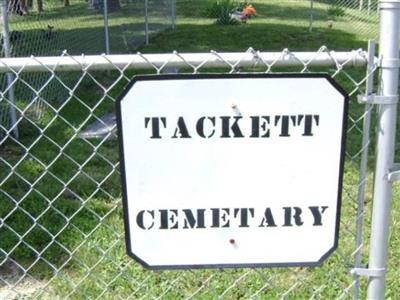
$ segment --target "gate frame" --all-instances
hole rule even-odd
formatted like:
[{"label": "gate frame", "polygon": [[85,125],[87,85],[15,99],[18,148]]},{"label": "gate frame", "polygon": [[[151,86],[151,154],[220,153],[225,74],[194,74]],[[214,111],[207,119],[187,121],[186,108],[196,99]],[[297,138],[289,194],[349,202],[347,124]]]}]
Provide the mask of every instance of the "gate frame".
[{"label": "gate frame", "polygon": [[400,61],[399,54],[400,0],[379,0],[380,18],[380,63],[381,73],[379,85],[381,94],[370,98],[370,102],[378,105],[379,114],[378,119],[378,130],[376,150],[377,150],[376,159],[372,219],[370,240],[369,261],[369,267],[363,275],[368,276],[368,288],[367,299],[384,299],[385,293],[385,285],[389,239],[391,201],[392,199],[392,184],[394,180],[393,174],[396,173],[394,161],[396,126],[398,95],[398,85]]}]

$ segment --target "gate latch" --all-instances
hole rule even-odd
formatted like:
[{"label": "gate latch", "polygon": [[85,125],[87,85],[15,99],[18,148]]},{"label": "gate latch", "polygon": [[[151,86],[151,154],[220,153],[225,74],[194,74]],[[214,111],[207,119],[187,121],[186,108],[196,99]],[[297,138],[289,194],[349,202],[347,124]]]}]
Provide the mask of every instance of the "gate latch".
[{"label": "gate latch", "polygon": [[382,68],[392,68],[390,69],[396,68],[400,68],[400,60],[398,59],[389,59],[387,58],[385,59],[382,57],[381,56],[378,62],[378,66]]},{"label": "gate latch", "polygon": [[369,277],[382,277],[385,275],[386,271],[386,269],[384,268],[373,269],[365,268],[354,268],[350,270],[351,275],[355,275]]},{"label": "gate latch", "polygon": [[400,181],[400,163],[396,163],[389,171],[389,173],[387,175],[387,180],[391,182]]},{"label": "gate latch", "polygon": [[371,95],[359,95],[358,94],[357,99],[360,104],[395,104],[399,102],[399,95],[390,95],[384,96],[373,94],[369,94]]}]

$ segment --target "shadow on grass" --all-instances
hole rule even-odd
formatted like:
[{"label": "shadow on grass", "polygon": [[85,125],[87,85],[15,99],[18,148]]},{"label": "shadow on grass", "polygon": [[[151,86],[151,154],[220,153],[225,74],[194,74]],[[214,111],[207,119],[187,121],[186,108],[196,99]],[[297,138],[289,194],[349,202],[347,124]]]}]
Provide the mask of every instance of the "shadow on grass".
[{"label": "shadow on grass", "polygon": [[365,24],[365,26],[378,26],[379,24],[379,15],[376,13],[375,12],[373,13],[369,16],[365,10],[361,11],[354,9],[353,8],[350,18],[355,21],[366,23]]},{"label": "shadow on grass", "polygon": [[217,51],[244,51],[250,47],[262,51],[280,51],[285,48],[295,51],[305,50],[310,51],[317,51],[323,44],[334,50],[346,50],[362,48],[366,48],[366,41],[358,40],[355,34],[348,33],[340,30],[325,28],[316,28],[311,34],[307,27],[276,24],[263,24],[251,23],[253,24],[231,25],[214,25],[180,24],[176,30],[169,30],[162,32],[152,39],[150,45],[140,47],[140,51],[147,52],[170,52],[174,50],[180,51],[193,52],[216,50]]},{"label": "shadow on grass", "polygon": [[[67,19],[76,19],[84,17],[87,22],[89,22],[93,19],[103,19],[103,13],[96,9],[92,9],[88,7],[88,3],[85,1],[81,1],[77,2],[73,2],[70,6],[65,7],[61,5],[44,7],[44,11],[40,13],[31,10],[27,15],[23,16],[11,15],[11,19],[15,22],[28,22],[33,21],[50,22],[54,21],[56,22]],[[120,10],[109,12],[109,19],[128,16],[132,16],[134,19],[144,15],[144,5],[140,2],[133,2],[131,3],[123,3]]]},{"label": "shadow on grass", "polygon": [[[257,11],[256,18],[276,18],[288,20],[288,19],[297,20],[303,20],[308,21],[310,17],[309,1],[296,1],[292,2],[286,1],[280,2],[275,1],[276,4],[270,2],[268,3],[262,3],[256,2],[253,4]],[[193,1],[188,0],[184,1],[178,1],[177,17],[192,18],[206,17],[206,10],[214,1],[198,1],[196,4],[196,9],[193,9]],[[314,7],[313,11],[315,20],[326,20],[327,16],[327,10],[320,7]],[[325,8],[329,8],[327,4]],[[287,2],[287,5],[283,4]]]},{"label": "shadow on grass", "polygon": [[[79,55],[83,53],[87,55],[92,54],[101,54],[106,52],[104,34],[104,28],[100,26],[98,27],[83,27],[75,29],[63,29],[55,28],[50,37],[43,29],[27,30],[21,31],[17,38],[12,41],[12,50],[13,56],[53,56],[59,56],[65,50],[72,55]],[[117,54],[134,52],[138,46],[144,43],[145,37],[144,25],[140,23],[125,23],[117,25],[112,25],[109,27],[110,47],[111,53]],[[162,23],[153,23],[149,25],[150,34],[154,35],[159,30],[166,26]]]}]

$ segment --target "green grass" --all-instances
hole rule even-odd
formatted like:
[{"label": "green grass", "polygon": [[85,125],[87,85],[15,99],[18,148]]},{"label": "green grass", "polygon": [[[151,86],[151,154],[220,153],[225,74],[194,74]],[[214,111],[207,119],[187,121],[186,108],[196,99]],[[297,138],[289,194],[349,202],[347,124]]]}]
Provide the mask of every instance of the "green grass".
[{"label": "green grass", "polygon": [[[317,299],[333,299],[352,283],[348,272],[353,262],[355,220],[359,157],[346,162],[339,249],[319,268],[212,270],[149,272],[125,255],[117,142],[93,140],[87,142],[75,136],[87,125],[94,121],[92,114],[99,116],[114,110],[115,99],[127,82],[124,78],[106,94],[94,81],[100,82],[106,88],[111,86],[119,75],[115,72],[92,72],[93,78],[88,75],[78,84],[81,73],[77,72],[68,75],[58,74],[75,89],[74,96],[67,101],[65,88],[53,78],[50,90],[43,90],[40,95],[58,109],[57,113],[49,107],[41,109],[40,115],[22,99],[23,82],[16,86],[17,106],[26,113],[19,127],[21,136],[18,142],[8,139],[0,145],[0,182],[5,180],[0,189],[0,217],[7,226],[0,227],[0,266],[5,259],[5,254],[28,270],[28,274],[46,283],[50,281],[47,292],[37,291],[39,298],[69,297],[73,299],[93,298],[112,299],[116,297],[179,299],[195,294],[196,299],[213,299],[224,293],[224,299],[246,299],[256,294],[262,299],[278,298],[288,291],[287,299],[305,299],[315,294]],[[240,26],[220,26],[203,15],[209,1],[178,0],[178,25],[175,31],[169,30],[151,38],[151,45],[141,47],[140,51],[146,53],[179,51],[184,52],[207,51],[244,51],[249,47],[264,51],[281,51],[284,47],[293,50],[317,50],[323,44],[334,50],[346,50],[365,47],[365,37],[354,33],[344,18],[337,18],[332,29],[326,26],[328,5],[321,3],[316,4],[316,26],[311,34],[308,30],[307,9],[309,1],[251,1],[257,9],[257,17]],[[102,48],[101,40],[94,40],[95,30],[101,30],[101,15],[87,12],[85,2],[67,9],[75,18],[66,17],[64,11],[48,11],[48,20],[60,19],[59,37],[76,36],[83,37],[98,49]],[[399,252],[400,247],[398,234],[400,211],[398,201],[394,201],[387,297],[394,299],[400,294],[398,282]],[[115,49],[124,49],[120,34],[125,25],[133,23],[137,20],[121,11],[114,19],[110,29]],[[39,34],[43,21],[37,21],[33,13],[17,28],[27,34]],[[361,136],[355,127],[348,134],[347,151],[352,157],[360,150]],[[367,263],[368,237],[372,192],[369,183],[366,199],[366,229],[363,261]],[[355,119],[363,114],[363,108],[355,102],[355,92],[350,107],[351,116]],[[354,89],[353,83],[341,72],[335,77],[349,92]],[[346,69],[347,74],[359,81],[364,77],[364,70]],[[371,175],[374,162],[372,150],[368,169]],[[334,69],[314,68],[310,70],[334,73]],[[399,199],[400,191],[396,186],[393,199]],[[363,297],[365,293],[366,281],[362,279]],[[30,45],[26,45],[23,51],[28,54]],[[133,77],[133,72],[126,72],[127,78]],[[346,14],[359,14],[346,9]],[[240,71],[261,71],[249,68]],[[301,71],[297,68],[283,71]],[[31,32],[34,24],[38,30]]]},{"label": "green grass", "polygon": [[[376,38],[377,24],[376,14],[369,15],[356,9],[344,9],[346,15],[334,18],[331,29],[328,25],[331,18],[329,12],[330,5],[316,0],[314,10],[314,31],[309,33],[309,1],[279,0],[270,1],[256,0],[252,1],[257,10],[257,15],[246,24],[237,28],[233,31],[225,26],[215,26],[215,19],[206,18],[206,10],[211,0],[197,1],[178,1],[179,37],[173,33],[162,35],[167,41],[152,43],[158,46],[177,46],[182,47],[170,50],[181,50],[191,47],[187,50],[199,51],[211,46],[218,47],[214,50],[225,49],[242,49],[251,45],[255,48],[272,50],[281,41],[287,41],[285,47],[299,49],[318,47],[323,44],[336,49],[352,48],[358,44],[353,41],[364,41],[368,38]],[[103,17],[98,11],[89,9],[86,1],[78,0],[68,7],[63,7],[61,2],[53,0],[45,3],[45,12],[38,14],[33,8],[27,16],[10,16],[10,30],[21,32],[21,37],[13,43],[13,52],[15,56],[33,55],[58,55],[66,48],[70,54],[92,54],[105,52],[104,40]],[[144,42],[143,5],[135,1],[121,0],[121,10],[109,14],[110,45],[111,53],[119,53],[134,52],[139,45]],[[165,8],[160,10],[158,1],[150,1],[150,33],[154,34],[161,28],[168,26]],[[46,39],[47,25],[54,26],[52,38]],[[150,47],[149,51],[163,50]],[[193,42],[194,37],[199,38]]]},{"label": "green grass", "polygon": [[[76,0],[69,7],[64,7],[60,1],[46,1],[44,12],[39,14],[33,8],[27,16],[10,16],[10,30],[21,32],[20,37],[12,44],[14,56],[45,55],[59,55],[67,48],[68,53],[76,55],[85,54],[97,54],[105,52],[104,31],[104,17],[98,10],[88,9],[88,2],[83,0]],[[125,53],[133,51],[139,45],[145,42],[145,34],[144,19],[143,15],[144,7],[142,2],[121,0],[121,10],[110,12],[108,19],[109,28],[110,48],[111,53]],[[149,33],[152,34],[167,26],[168,22],[164,9],[158,8],[156,1],[149,1],[150,19]],[[48,32],[47,25],[53,26],[51,38],[47,37]]]}]

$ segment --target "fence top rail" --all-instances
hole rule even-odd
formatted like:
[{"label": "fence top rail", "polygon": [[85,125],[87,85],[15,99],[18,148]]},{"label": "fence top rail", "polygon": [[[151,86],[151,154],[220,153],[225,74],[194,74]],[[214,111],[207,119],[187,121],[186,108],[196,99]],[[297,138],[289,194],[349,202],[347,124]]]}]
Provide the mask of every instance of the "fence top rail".
[{"label": "fence top rail", "polygon": [[140,53],[129,55],[106,55],[74,56],[68,55],[65,51],[61,56],[45,57],[38,57],[4,58],[0,59],[0,72],[33,72],[76,71],[103,70],[115,70],[124,71],[128,69],[154,69],[159,72],[166,68],[192,68],[195,73],[198,69],[213,68],[229,68],[233,70],[242,67],[297,67],[324,66],[332,66],[337,68],[348,67],[360,67],[365,66],[368,62],[368,53],[360,49],[346,52],[337,52],[328,50],[326,47],[321,47],[318,51],[312,52],[292,52],[286,49],[280,52],[263,52],[255,51],[251,48],[245,52],[236,53],[218,52],[213,51],[206,53],[179,53],[175,51],[168,54],[144,54]]}]

